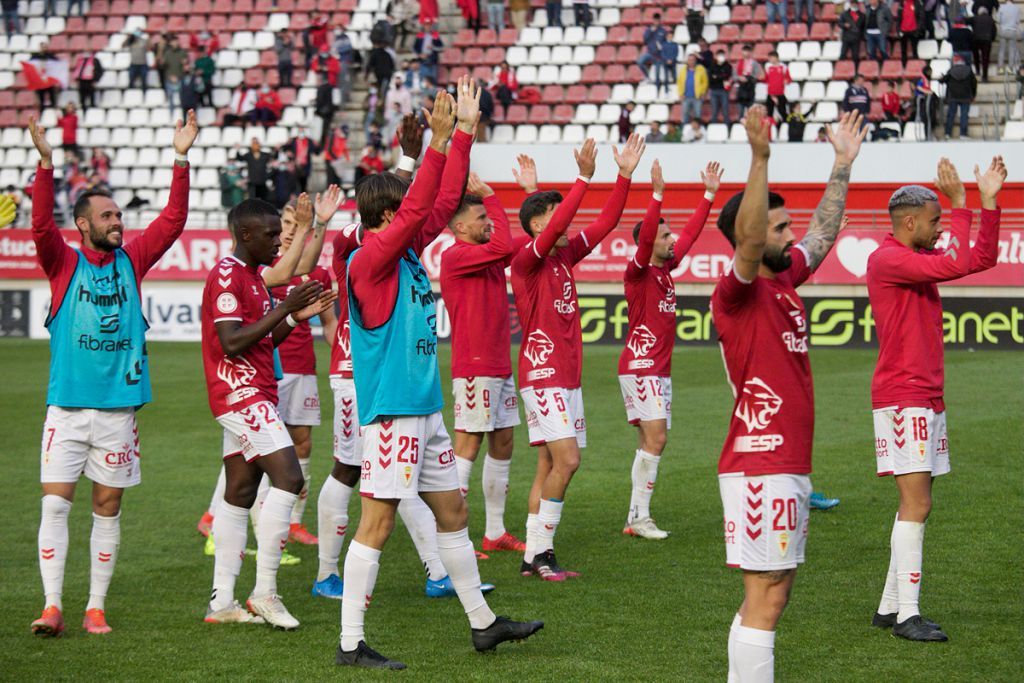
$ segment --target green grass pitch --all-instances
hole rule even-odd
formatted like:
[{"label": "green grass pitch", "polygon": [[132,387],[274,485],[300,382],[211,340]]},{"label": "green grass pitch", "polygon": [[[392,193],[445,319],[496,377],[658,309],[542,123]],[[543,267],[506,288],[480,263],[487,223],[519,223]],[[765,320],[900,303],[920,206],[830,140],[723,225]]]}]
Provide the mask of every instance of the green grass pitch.
[{"label": "green grass pitch", "polygon": [[[400,526],[385,552],[367,627],[370,644],[411,666],[401,677],[422,680],[725,681],[727,629],[741,596],[739,573],[725,568],[715,464],[732,402],[717,348],[679,348],[674,363],[675,424],[661,468],[652,509],[660,525],[674,533],[663,543],[622,536],[635,434],[626,423],[615,374],[618,348],[588,347],[585,354],[584,389],[590,444],[570,491],[556,543],[561,562],[584,573],[580,581],[553,585],[518,577],[519,556],[501,553],[480,564],[483,579],[498,584],[489,601],[497,613],[546,620],[545,629],[525,644],[503,646],[492,656],[474,653],[459,602],[425,599],[423,573],[407,535]],[[44,342],[4,341],[2,408],[8,426],[0,456],[4,495],[0,569],[0,680],[290,680],[380,678],[332,665],[339,627],[339,603],[309,596],[316,568],[316,548],[292,547],[303,563],[280,571],[280,592],[303,626],[291,634],[260,627],[214,627],[201,622],[213,573],[194,525],[206,507],[219,465],[221,432],[208,412],[198,344],[151,344],[154,402],[140,413],[144,483],[125,494],[121,553],[106,609],[114,634],[88,638],[79,626],[88,590],[89,489],[80,487],[70,523],[71,543],[63,596],[69,632],[58,640],[35,639],[27,628],[43,606],[37,560],[39,445],[49,356]],[[869,385],[875,353],[870,351],[820,350],[812,352],[817,400],[815,487],[843,500],[837,510],[813,513],[806,559],[777,635],[776,668],[779,681],[1020,681],[1023,650],[1022,437],[1024,355],[1012,352],[947,352],[947,392],[953,473],[938,481],[925,546],[923,612],[943,625],[952,639],[946,644],[910,644],[869,626],[887,568],[889,532],[897,501],[893,482],[874,477]],[[506,521],[520,535],[535,458],[520,427]],[[314,433],[313,486],[305,520],[315,530],[315,497],[330,467],[331,430],[327,419]],[[472,537],[479,543],[484,517],[478,464],[470,497]],[[237,595],[243,599],[254,581],[254,561],[245,561]],[[324,414],[330,415],[330,388],[321,377]],[[441,352],[446,388],[448,349]],[[351,529],[355,529],[359,506],[353,502]],[[325,367],[326,347],[319,345],[321,367]]]}]

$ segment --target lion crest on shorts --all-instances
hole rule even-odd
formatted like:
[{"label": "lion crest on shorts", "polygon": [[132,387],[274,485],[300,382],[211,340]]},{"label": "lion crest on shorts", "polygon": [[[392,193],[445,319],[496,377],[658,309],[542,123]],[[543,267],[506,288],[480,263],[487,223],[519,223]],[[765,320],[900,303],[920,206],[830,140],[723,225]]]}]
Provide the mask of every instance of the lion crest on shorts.
[{"label": "lion crest on shorts", "polygon": [[256,369],[243,357],[238,357],[233,359],[225,357],[221,359],[217,369],[217,374],[218,378],[227,383],[233,391],[242,386],[248,386],[256,374]]},{"label": "lion crest on shorts", "polygon": [[534,366],[543,365],[551,355],[554,349],[554,343],[543,331],[538,329],[530,333],[525,342],[524,341],[523,354]]},{"label": "lion crest on shorts", "polygon": [[657,338],[646,325],[639,325],[632,333],[626,345],[634,355],[638,357],[647,355],[657,342]]},{"label": "lion crest on shorts", "polygon": [[744,422],[748,432],[766,429],[783,404],[783,400],[760,378],[755,377],[744,384],[735,411],[734,415]]}]

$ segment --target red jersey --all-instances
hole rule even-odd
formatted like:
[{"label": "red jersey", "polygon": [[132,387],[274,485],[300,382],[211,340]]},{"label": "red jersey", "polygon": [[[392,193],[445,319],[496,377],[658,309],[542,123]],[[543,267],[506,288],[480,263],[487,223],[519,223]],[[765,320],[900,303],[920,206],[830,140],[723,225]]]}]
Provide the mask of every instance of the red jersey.
[{"label": "red jersey", "polygon": [[352,369],[349,323],[347,276],[347,259],[360,245],[360,236],[361,230],[359,224],[352,224],[345,227],[333,240],[332,270],[338,285],[338,297],[339,311],[335,342],[331,347],[330,377],[353,378]]},{"label": "red jersey", "polygon": [[507,377],[511,375],[510,347],[511,343],[510,319],[504,269],[511,260],[513,248],[508,217],[495,195],[483,199],[488,216],[494,225],[490,242],[475,244],[458,240],[442,253],[440,282],[441,292],[451,322],[452,378],[485,377]]},{"label": "red jersey", "polygon": [[512,287],[523,334],[519,357],[518,376],[520,387],[540,388],[557,387],[571,389],[580,387],[582,363],[582,332],[573,267],[589,254],[618,223],[632,181],[618,175],[616,185],[601,214],[596,221],[570,240],[568,245],[551,252],[560,237],[564,234],[577,210],[587,187],[586,181],[578,180],[552,216],[546,229],[517,252],[512,261]]},{"label": "red jersey", "polygon": [[720,279],[711,297],[711,309],[735,403],[726,440],[719,461],[718,474],[742,473],[748,476],[810,473],[814,423],[813,383],[808,355],[807,321],[804,306],[795,289],[811,275],[805,250],[799,245],[791,251],[792,263],[789,269],[770,278],[757,277],[750,283],[742,282],[732,268]]},{"label": "red jersey", "polygon": [[[311,327],[308,321],[303,321],[298,324],[278,347],[278,351],[283,372],[289,374],[316,375],[316,360]],[[271,293],[275,306],[281,304],[294,287],[310,279],[319,281],[326,291],[332,289],[330,273],[324,268],[317,266],[306,276],[295,276],[288,284],[272,288]]]},{"label": "red jersey", "polygon": [[676,298],[675,287],[671,272],[691,247],[703,228],[711,209],[711,202],[703,197],[674,246],[672,258],[659,267],[649,264],[658,231],[662,201],[652,197],[641,230],[635,255],[627,265],[624,278],[629,324],[626,344],[620,357],[618,373],[624,375],[670,377],[672,353],[676,334]]},{"label": "red jersey", "polygon": [[785,94],[785,86],[793,82],[787,67],[783,63],[775,64],[767,63],[764,67],[764,80],[767,85],[767,94],[776,96]]},{"label": "red jersey", "polygon": [[234,256],[228,256],[220,261],[208,276],[204,290],[201,308],[202,350],[210,406],[215,418],[262,401],[269,401],[276,405],[278,400],[273,357],[273,335],[269,334],[238,356],[230,357],[224,353],[215,325],[222,321],[238,321],[243,327],[257,322],[271,310],[271,297],[257,268],[246,265]]},{"label": "red jersey", "polygon": [[899,95],[894,92],[886,92],[881,97],[881,104],[883,112],[887,114],[900,115],[901,109]]},{"label": "red jersey", "polygon": [[943,314],[937,283],[954,279],[993,267],[997,259],[1000,210],[981,210],[981,225],[975,247],[969,246],[972,211],[965,209],[952,209],[950,237],[946,249],[914,251],[890,235],[868,258],[866,279],[872,311],[879,338],[879,355],[872,382],[872,407],[930,407],[937,411],[944,410],[943,396],[944,384]]}]

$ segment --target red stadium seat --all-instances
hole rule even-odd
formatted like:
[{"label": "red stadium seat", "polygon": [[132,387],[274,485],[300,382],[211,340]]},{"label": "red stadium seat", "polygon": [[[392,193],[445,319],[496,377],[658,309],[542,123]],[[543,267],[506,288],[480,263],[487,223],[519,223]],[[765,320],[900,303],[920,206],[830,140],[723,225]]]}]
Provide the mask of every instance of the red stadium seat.
[{"label": "red stadium seat", "polygon": [[671,23],[668,19],[664,8],[658,6],[654,7],[648,7],[644,9],[641,24],[646,26],[654,23],[654,14],[661,14],[661,25],[668,27],[668,29],[671,33]]},{"label": "red stadium seat", "polygon": [[[581,84],[575,84],[569,86],[565,94],[564,101],[569,105],[576,105],[585,102],[588,90],[586,86]],[[586,68],[585,66],[584,73]]]},{"label": "red stadium seat", "polygon": [[[613,64],[606,66],[604,74],[604,83],[609,84],[615,84],[627,82],[626,73],[626,67],[622,64]],[[589,99],[593,102],[593,94]],[[606,102],[607,98],[601,102],[602,104]]]},{"label": "red stadium seat", "polygon": [[278,62],[276,55],[272,50],[266,50],[260,53],[260,67],[267,69],[271,69],[275,68]]},{"label": "red stadium seat", "polygon": [[646,80],[646,76],[637,64],[631,64],[626,67],[626,73],[625,82],[635,85],[642,83]]},{"label": "red stadium seat", "polygon": [[497,42],[497,45],[503,47],[509,47],[515,44],[518,39],[518,31],[514,28],[506,28],[500,32]]},{"label": "red stadium seat", "polygon": [[867,118],[872,121],[881,121],[884,117],[884,111],[883,113],[881,102],[876,100],[871,102],[870,111]]},{"label": "red stadium seat", "polygon": [[838,17],[836,6],[834,3],[822,3],[820,7],[821,11],[820,18],[822,22],[827,22],[831,23],[836,21]]},{"label": "red stadium seat", "polygon": [[[262,14],[268,14],[276,11],[276,4],[274,0],[256,0],[254,12]],[[195,13],[195,4],[193,10]],[[197,3],[200,0],[196,0]]]},{"label": "red stadium seat", "polygon": [[622,9],[620,17],[620,24],[627,26],[633,26],[642,24],[644,21],[641,9],[637,7],[630,7]]},{"label": "red stadium seat", "polygon": [[643,45],[643,39],[646,28],[645,26],[633,26],[629,31],[627,42],[640,46]]},{"label": "red stadium seat", "polygon": [[202,15],[194,15],[196,14],[188,16],[186,23],[186,30],[191,33],[197,33],[206,29],[208,22],[207,17]]},{"label": "red stadium seat", "polygon": [[540,104],[532,106],[528,119],[528,123],[535,125],[544,125],[550,123],[551,115],[551,107],[545,104]]},{"label": "red stadium seat", "polygon": [[923,69],[926,64],[925,60],[917,60],[913,59],[908,61],[906,66],[902,72],[902,79],[915,80],[920,77]]},{"label": "red stadium seat", "polygon": [[898,80],[902,78],[903,68],[899,60],[886,60],[883,64],[880,74],[880,78],[884,80]]},{"label": "red stadium seat", "polygon": [[900,85],[899,92],[899,97],[903,100],[907,100],[912,98],[913,94],[913,90],[911,82],[905,81]]},{"label": "red stadium seat", "polygon": [[626,27],[619,25],[610,28],[608,32],[606,41],[608,44],[617,45],[625,44],[628,40],[628,31]]},{"label": "red stadium seat", "polygon": [[95,52],[99,52],[105,49],[109,41],[109,36],[104,34],[105,35],[95,35],[90,37],[89,44],[89,50]]},{"label": "red stadium seat", "polygon": [[65,28],[65,33],[70,34],[85,32],[85,17],[75,16],[71,16],[66,19]]},{"label": "red stadium seat", "polygon": [[103,33],[106,27],[106,16],[89,16],[86,21],[85,26],[85,32],[92,34]]},{"label": "red stadium seat", "polygon": [[52,51],[58,53],[68,51],[69,37],[65,34],[54,34],[49,41],[49,46]]},{"label": "red stadium seat", "polygon": [[827,41],[831,39],[833,33],[831,24],[822,22],[816,22],[812,24],[809,36],[811,40],[822,41]]},{"label": "red stadium seat", "polygon": [[558,105],[554,108],[551,119],[551,123],[559,125],[565,125],[570,123],[575,113],[575,109],[572,105],[564,104],[562,105]]},{"label": "red stadium seat", "polygon": [[497,32],[492,28],[483,28],[477,36],[475,44],[485,49],[496,45],[497,41]]},{"label": "red stadium seat", "polygon": [[295,12],[308,14],[314,12],[317,6],[316,0],[297,0],[295,7]]},{"label": "red stadium seat", "polygon": [[438,84],[454,83],[461,77],[470,75],[469,69],[463,66],[456,66],[447,70],[447,75],[443,72],[439,72]]},{"label": "red stadium seat", "polygon": [[[110,16],[127,16],[131,11],[130,3],[126,0],[115,0],[111,4],[109,12]],[[93,12],[95,9],[95,3],[90,8]]]},{"label": "red stadium seat", "polygon": [[745,24],[753,21],[753,9],[748,5],[737,4],[733,6],[731,13],[731,22],[734,24]]},{"label": "red stadium seat", "polygon": [[513,104],[508,109],[504,118],[504,122],[511,125],[525,124],[527,120],[527,109],[525,105]]},{"label": "red stadium seat", "polygon": [[252,14],[254,9],[253,0],[234,0],[233,5],[233,14],[246,15]]},{"label": "red stadium seat", "polygon": [[266,25],[266,15],[262,14],[250,14],[247,19],[246,30],[253,32],[258,32],[263,30]]},{"label": "red stadium seat", "polygon": [[605,83],[601,83],[591,87],[587,95],[587,102],[592,104],[599,105],[607,103],[611,95],[611,86]]},{"label": "red stadium seat", "polygon": [[669,6],[663,15],[663,24],[670,27],[684,23],[685,19],[685,12],[683,8],[678,6]]},{"label": "red stadium seat", "polygon": [[803,41],[808,39],[809,32],[807,26],[802,23],[790,23],[786,33],[787,40],[797,42]]},{"label": "red stadium seat", "polygon": [[469,66],[474,66],[483,64],[484,60],[484,49],[477,47],[471,47],[463,50],[462,62]]},{"label": "red stadium seat", "polygon": [[145,30],[150,34],[154,34],[162,32],[166,25],[166,17],[161,15],[149,15],[147,21]]},{"label": "red stadium seat", "polygon": [[879,68],[877,63],[873,60],[865,60],[860,62],[857,73],[861,75],[868,80],[877,80],[879,76]]},{"label": "red stadium seat", "polygon": [[620,47],[618,53],[616,61],[620,64],[631,64],[636,62],[640,55],[638,46],[629,44]]},{"label": "red stadium seat", "polygon": [[168,15],[172,13],[172,2],[169,0],[152,0],[150,8],[150,13],[155,14],[161,14]]},{"label": "red stadium seat", "polygon": [[0,90],[0,109],[12,108],[15,104],[15,91],[7,89],[9,90]]},{"label": "red stadium seat", "polygon": [[85,34],[76,34],[70,37],[68,49],[73,52],[82,52],[87,50],[89,45],[89,37]]},{"label": "red stadium seat", "polygon": [[728,55],[729,62],[734,62],[742,59],[742,51],[745,45],[740,42],[738,42],[731,45]]},{"label": "red stadium seat", "polygon": [[480,65],[473,68],[472,73],[472,77],[477,80],[481,80],[488,83],[493,77],[493,66]]},{"label": "red stadium seat", "polygon": [[463,51],[456,47],[451,47],[443,50],[440,60],[441,63],[446,64],[455,65],[463,63]]},{"label": "red stadium seat", "polygon": [[[740,41],[744,43],[753,43],[760,42],[764,36],[764,29],[762,25],[754,23],[749,23],[744,25],[742,31],[737,38],[729,39],[730,32],[724,30],[730,26],[726,25],[722,26],[719,31],[719,40],[727,43],[732,42]],[[736,27],[732,27],[736,33],[738,30]]]},{"label": "red stadium seat", "polygon": [[563,87],[560,85],[555,84],[545,85],[542,91],[542,101],[547,104],[552,105],[557,105],[563,103],[565,100],[565,95]]},{"label": "red stadium seat", "polygon": [[36,95],[34,92],[26,90],[19,90],[15,96],[15,107],[22,110],[31,109],[35,110],[38,106],[38,100]]},{"label": "red stadium seat", "polygon": [[764,36],[764,40],[773,43],[777,43],[785,40],[785,32],[782,25],[777,23],[776,23],[766,25]]},{"label": "red stadium seat", "polygon": [[494,67],[504,60],[506,51],[505,48],[499,47],[489,47],[486,51],[482,64],[490,67]]},{"label": "red stadium seat", "polygon": [[456,35],[455,39],[452,43],[453,46],[461,48],[471,46],[475,44],[475,33],[470,29],[460,29]]},{"label": "red stadium seat", "polygon": [[760,62],[766,61],[768,59],[769,53],[775,49],[775,47],[772,43],[763,42],[755,44],[752,56],[755,59]]},{"label": "red stadium seat", "polygon": [[604,45],[599,45],[596,51],[594,63],[597,64],[609,64],[615,62],[618,54],[615,46],[606,44]]},{"label": "red stadium seat", "polygon": [[841,81],[851,81],[856,73],[853,61],[848,60],[843,60],[835,63],[832,80]]},{"label": "red stadium seat", "polygon": [[753,20],[754,22],[763,24],[767,23],[767,10],[765,4],[759,4],[754,9]]},{"label": "red stadium seat", "polygon": [[168,18],[167,24],[164,30],[176,33],[183,33],[186,29],[186,22],[187,20],[185,15],[170,15]]},{"label": "red stadium seat", "polygon": [[0,110],[0,127],[4,128],[18,126],[17,116],[15,110],[11,108]]}]

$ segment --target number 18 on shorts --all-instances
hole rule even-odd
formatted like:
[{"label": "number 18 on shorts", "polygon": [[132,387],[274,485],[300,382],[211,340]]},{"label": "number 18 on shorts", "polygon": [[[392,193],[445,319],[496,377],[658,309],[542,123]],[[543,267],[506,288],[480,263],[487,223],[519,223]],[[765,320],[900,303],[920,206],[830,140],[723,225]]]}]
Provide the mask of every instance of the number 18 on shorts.
[{"label": "number 18 on shorts", "polygon": [[878,476],[901,475],[919,472],[930,472],[934,477],[950,473],[950,462],[945,411],[937,413],[932,409],[923,407],[892,407],[873,410],[875,438],[876,468]]}]

